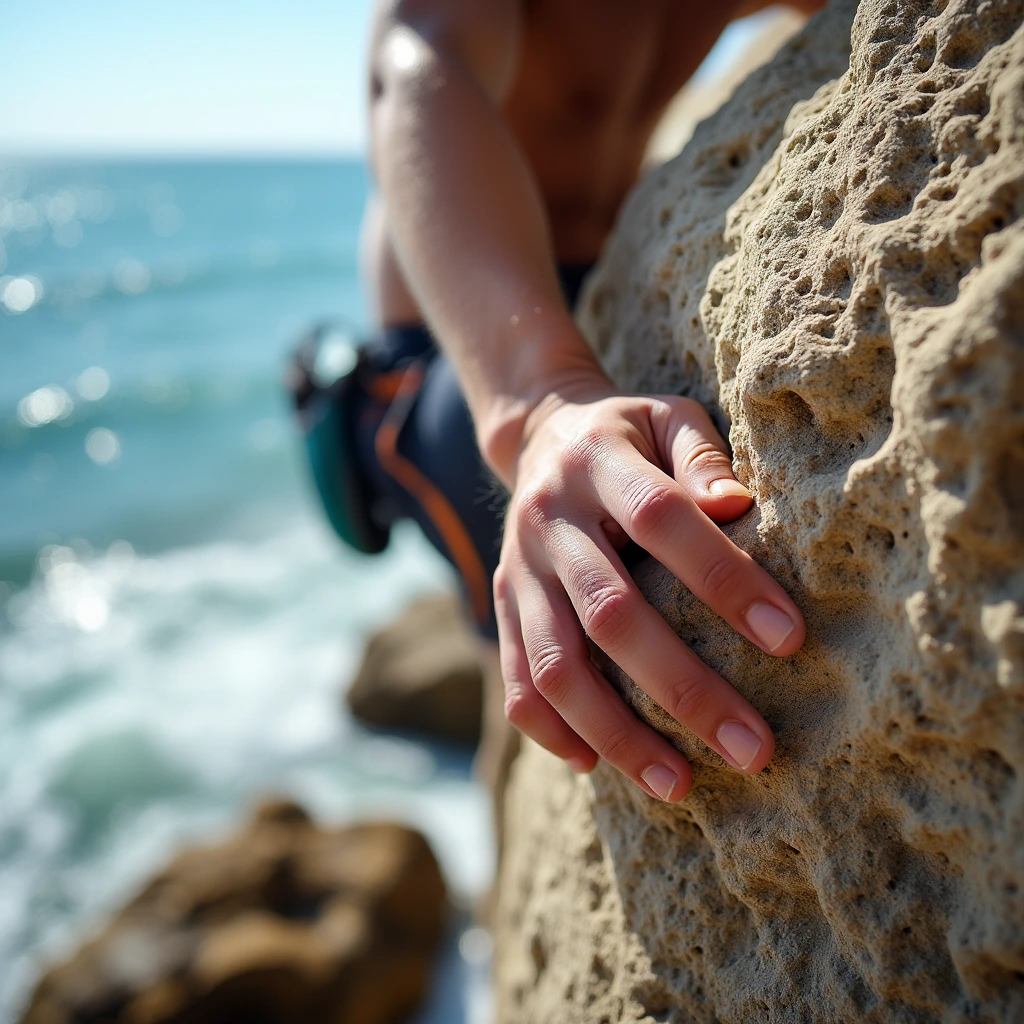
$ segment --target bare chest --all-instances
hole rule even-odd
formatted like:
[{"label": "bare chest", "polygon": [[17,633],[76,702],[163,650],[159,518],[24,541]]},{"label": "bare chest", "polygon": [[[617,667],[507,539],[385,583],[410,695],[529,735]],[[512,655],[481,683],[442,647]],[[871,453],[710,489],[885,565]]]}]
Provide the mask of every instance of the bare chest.
[{"label": "bare chest", "polygon": [[710,3],[681,0],[525,0],[516,81],[505,108],[511,122],[531,134],[547,127],[574,135],[609,128],[650,127],[678,89],[687,81],[729,20],[737,0]]}]

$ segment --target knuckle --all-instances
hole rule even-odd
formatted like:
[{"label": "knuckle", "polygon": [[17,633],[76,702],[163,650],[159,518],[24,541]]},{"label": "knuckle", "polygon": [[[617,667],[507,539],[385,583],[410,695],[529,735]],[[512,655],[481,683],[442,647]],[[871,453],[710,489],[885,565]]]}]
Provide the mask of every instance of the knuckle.
[{"label": "knuckle", "polygon": [[722,469],[726,470],[731,474],[732,470],[731,461],[725,452],[709,441],[703,440],[692,447],[685,456],[683,470],[689,470],[704,471],[712,468],[717,470]]},{"label": "knuckle", "polygon": [[624,588],[609,585],[585,596],[581,617],[581,622],[588,637],[599,646],[613,646],[622,636],[631,621],[630,610],[631,597]]},{"label": "knuckle", "polygon": [[642,490],[630,500],[627,514],[628,518],[627,529],[632,535],[645,537],[658,534],[665,529],[670,518],[679,510],[677,494],[669,485],[661,483],[653,483]]},{"label": "knuckle", "polygon": [[603,430],[596,425],[592,424],[583,427],[576,435],[566,448],[562,456],[563,469],[568,472],[575,471],[588,471],[598,460],[608,440],[607,430]]},{"label": "knuckle", "polygon": [[544,649],[531,659],[531,674],[536,690],[551,704],[557,706],[562,703],[571,684],[572,674],[572,660],[563,647],[552,646]]},{"label": "knuckle", "polygon": [[702,594],[707,603],[717,603],[726,602],[737,591],[740,581],[739,567],[731,558],[719,556],[711,559],[702,566],[699,577],[702,589]]},{"label": "knuckle", "polygon": [[517,690],[506,695],[504,706],[504,713],[507,721],[515,728],[521,731],[526,731],[529,727],[534,718],[534,712],[533,703],[527,695],[521,690]]},{"label": "knuckle", "polygon": [[596,745],[596,750],[603,759],[613,764],[624,762],[632,744],[632,735],[631,730],[624,726],[620,726],[605,733]]},{"label": "knuckle", "polygon": [[677,721],[684,724],[704,720],[712,709],[713,692],[700,678],[690,677],[673,684],[663,705],[666,711]]},{"label": "knuckle", "polygon": [[557,516],[558,512],[559,495],[556,486],[547,482],[531,485],[520,496],[517,507],[517,520],[529,529],[538,530]]}]

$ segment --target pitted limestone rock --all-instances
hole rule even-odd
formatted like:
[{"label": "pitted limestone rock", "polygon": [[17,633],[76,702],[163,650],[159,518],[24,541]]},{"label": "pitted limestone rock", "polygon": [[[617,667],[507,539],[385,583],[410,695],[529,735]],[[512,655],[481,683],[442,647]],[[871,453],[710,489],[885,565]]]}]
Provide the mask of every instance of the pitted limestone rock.
[{"label": "pitted limestone rock", "polygon": [[651,173],[634,194],[588,294],[583,326],[620,386],[686,393],[708,404],[729,433],[737,474],[754,492],[758,509],[726,530],[786,586],[806,613],[809,640],[797,656],[772,660],[738,637],[659,566],[646,562],[635,571],[645,593],[693,648],[746,694],[771,723],[779,742],[773,764],[756,778],[736,774],[610,665],[606,669],[639,714],[674,739],[694,764],[694,789],[681,806],[658,805],[605,767],[581,781],[533,747],[513,770],[499,918],[498,981],[501,1021],[1020,1021],[1024,1017],[1024,218],[1024,2],[862,0],[850,31],[853,3],[835,3],[701,126],[679,158]]}]

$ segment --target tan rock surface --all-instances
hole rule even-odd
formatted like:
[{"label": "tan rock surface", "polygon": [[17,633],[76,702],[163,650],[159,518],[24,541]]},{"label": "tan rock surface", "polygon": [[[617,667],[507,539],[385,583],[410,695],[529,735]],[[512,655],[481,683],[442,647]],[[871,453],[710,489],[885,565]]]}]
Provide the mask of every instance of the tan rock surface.
[{"label": "tan rock surface", "polygon": [[777,732],[777,753],[768,770],[750,779],[733,772],[618,673],[612,676],[638,712],[674,739],[694,764],[695,789],[679,808],[657,804],[603,767],[583,781],[530,745],[513,768],[498,926],[498,995],[502,1022],[1024,1021],[1024,262],[1024,2],[862,0],[850,35],[851,3],[834,3],[697,131],[680,158],[651,173],[634,195],[590,291],[583,325],[621,386],[686,393],[708,404],[730,435],[738,475],[755,493],[758,509],[727,530],[791,591],[808,618],[808,644],[791,659],[770,659],[739,638],[655,563],[635,571],[646,594],[697,652],[747,694]]},{"label": "tan rock surface", "polygon": [[648,146],[645,160],[648,165],[659,164],[675,156],[690,139],[698,123],[716,111],[751,73],[772,59],[784,43],[799,31],[807,18],[789,6],[774,6],[753,16],[756,33],[730,62],[713,75],[706,77],[700,73],[680,90],[656,127]]},{"label": "tan rock surface", "polygon": [[246,828],[220,846],[184,851],[114,918],[110,925],[66,962],[52,968],[41,978],[23,1019],[24,1024],[84,1024],[98,1020],[115,1024],[220,1024],[241,1020],[266,1024],[317,1024],[338,1020],[350,1024],[397,1024],[410,1014],[424,997],[444,921],[445,887],[436,861],[421,834],[392,823],[360,824],[334,831],[318,829],[298,806],[284,800],[265,803]]},{"label": "tan rock surface", "polygon": [[453,595],[439,594],[421,597],[369,639],[362,663],[345,697],[354,716],[376,727],[416,731],[449,742],[475,745],[480,737],[483,708],[483,665],[479,644],[466,621],[460,602]]}]

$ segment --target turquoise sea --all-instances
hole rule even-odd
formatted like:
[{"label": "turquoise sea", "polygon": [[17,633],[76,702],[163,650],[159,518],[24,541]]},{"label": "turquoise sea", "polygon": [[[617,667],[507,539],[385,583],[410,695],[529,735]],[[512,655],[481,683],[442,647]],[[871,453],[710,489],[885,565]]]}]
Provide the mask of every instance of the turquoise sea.
[{"label": "turquoise sea", "polygon": [[[0,1021],[13,1020],[42,964],[73,946],[183,842],[215,839],[236,824],[261,793],[292,793],[326,822],[395,815],[428,833],[457,895],[470,899],[487,885],[493,865],[487,800],[470,777],[467,754],[363,730],[346,715],[340,695],[358,660],[364,636],[419,592],[452,586],[447,568],[412,529],[398,531],[387,554],[370,560],[343,550],[322,523],[307,486],[298,443],[279,382],[287,351],[304,326],[325,315],[367,326],[357,275],[358,228],[369,180],[361,162],[212,162],[0,163]],[[485,941],[455,928],[423,1023],[486,1019]]]}]

